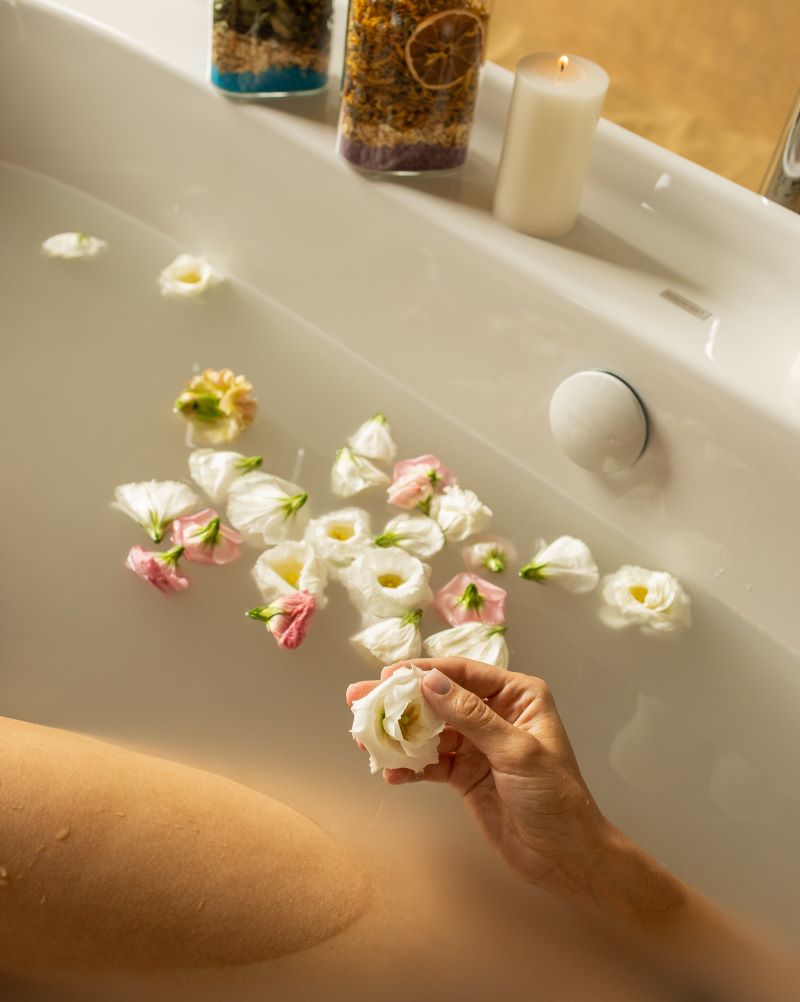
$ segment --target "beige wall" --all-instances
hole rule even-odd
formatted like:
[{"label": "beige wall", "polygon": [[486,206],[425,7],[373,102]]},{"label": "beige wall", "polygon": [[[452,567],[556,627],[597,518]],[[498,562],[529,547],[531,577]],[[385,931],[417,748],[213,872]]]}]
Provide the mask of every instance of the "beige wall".
[{"label": "beige wall", "polygon": [[612,79],[603,116],[749,187],[757,188],[800,86],[800,0],[496,0],[489,42],[489,57],[512,70],[519,58],[531,51],[559,50],[583,55],[604,66]]}]

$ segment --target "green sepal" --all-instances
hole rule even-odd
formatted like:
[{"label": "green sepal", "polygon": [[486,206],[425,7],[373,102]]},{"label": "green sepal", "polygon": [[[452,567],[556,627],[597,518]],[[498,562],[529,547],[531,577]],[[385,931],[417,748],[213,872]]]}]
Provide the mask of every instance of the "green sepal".
[{"label": "green sepal", "polygon": [[282,610],[276,606],[269,605],[252,608],[245,613],[247,617],[266,624],[275,616],[280,614]]},{"label": "green sepal", "polygon": [[546,576],[545,571],[549,564],[536,564],[532,562],[522,567],[519,571],[519,576],[524,579],[534,581],[538,583],[546,583]]},{"label": "green sepal", "polygon": [[252,456],[250,457],[244,457],[236,461],[235,468],[244,474],[252,471],[260,467],[263,462],[263,456]]},{"label": "green sepal", "polygon": [[503,625],[492,625],[487,631],[487,636],[504,635],[507,631],[507,626]]},{"label": "green sepal", "polygon": [[156,543],[162,542],[166,529],[166,525],[159,517],[155,510],[148,510],[148,520],[147,524],[143,524],[146,534]]},{"label": "green sepal", "polygon": [[494,573],[501,573],[505,570],[506,566],[505,558],[502,553],[493,549],[484,561],[484,566],[490,571]]},{"label": "green sepal", "polygon": [[205,422],[214,422],[228,417],[219,407],[219,397],[214,394],[206,394],[191,392],[178,398],[174,407],[175,411],[190,419]]},{"label": "green sepal", "polygon": [[198,540],[205,545],[212,546],[216,545],[220,535],[220,529],[221,521],[219,517],[214,517],[197,535]]},{"label": "green sepal", "polygon": [[309,496],[307,492],[301,492],[285,499],[282,504],[282,508],[284,519],[288,521],[289,518],[293,518],[297,513],[306,503]]},{"label": "green sepal", "polygon": [[184,552],[184,545],[178,545],[168,550],[163,553],[159,554],[159,559],[166,564],[176,567],[180,558]]},{"label": "green sepal", "polygon": [[463,593],[458,599],[458,603],[469,610],[479,611],[484,603],[485,599],[475,584],[471,582],[465,589]]},{"label": "green sepal", "polygon": [[410,610],[404,614],[401,620],[401,625],[406,626],[411,625],[418,626],[421,621],[423,613],[423,609],[419,609]]},{"label": "green sepal", "polygon": [[403,537],[400,534],[392,532],[385,532],[375,537],[373,541],[374,545],[381,548],[387,548],[397,546]]}]

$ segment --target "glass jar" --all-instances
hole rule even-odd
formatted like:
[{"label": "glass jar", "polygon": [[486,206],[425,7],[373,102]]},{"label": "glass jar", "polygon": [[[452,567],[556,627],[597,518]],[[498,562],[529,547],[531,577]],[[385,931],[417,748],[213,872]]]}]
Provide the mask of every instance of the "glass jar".
[{"label": "glass jar", "polygon": [[419,173],[458,167],[465,161],[486,41],[490,0],[350,0],[344,78],[338,142],[340,154],[350,163],[363,169],[401,173]]},{"label": "glass jar", "polygon": [[228,94],[245,97],[271,97],[317,92],[326,87],[330,45],[330,24],[332,13],[332,0],[213,0],[210,79],[213,84]]}]

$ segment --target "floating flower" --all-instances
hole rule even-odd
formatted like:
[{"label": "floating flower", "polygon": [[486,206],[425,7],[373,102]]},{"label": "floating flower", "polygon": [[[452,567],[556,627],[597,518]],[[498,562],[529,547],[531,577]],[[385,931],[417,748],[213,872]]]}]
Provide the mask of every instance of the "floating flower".
[{"label": "floating flower", "polygon": [[197,257],[187,254],[181,254],[172,263],[162,270],[159,276],[159,285],[162,295],[172,298],[183,299],[197,299],[209,288],[221,282],[223,277],[209,262],[205,257]]},{"label": "floating flower", "polygon": [[508,540],[498,536],[483,536],[478,538],[472,543],[462,549],[462,556],[466,565],[472,570],[477,571],[487,570],[493,573],[500,573],[504,572],[508,564],[517,560],[517,551],[513,544]]},{"label": "floating flower", "polygon": [[388,490],[388,503],[406,510],[419,507],[428,515],[431,499],[434,494],[444,488],[457,482],[455,475],[435,456],[430,453],[415,458],[399,462],[394,466],[392,482]]},{"label": "floating flower", "polygon": [[439,552],[444,546],[444,536],[437,523],[426,515],[415,515],[403,513],[390,520],[385,527],[382,533],[372,541],[375,546],[383,548],[396,546],[421,559],[427,559]]},{"label": "floating flower", "polygon": [[323,608],[326,603],[324,593],[327,582],[327,567],[308,542],[286,541],[261,554],[253,569],[253,576],[265,600],[269,602],[298,590],[310,593],[315,597],[319,608]]},{"label": "floating flower", "polygon": [[519,576],[527,580],[532,580],[541,583],[553,583],[573,593],[578,594],[589,592],[595,588],[599,579],[598,568],[586,543],[579,539],[568,536],[561,536],[548,545],[544,540],[537,540],[535,554],[529,563],[520,569]]},{"label": "floating flower", "polygon": [[165,552],[146,551],[143,547],[136,545],[129,552],[126,559],[126,566],[143,579],[163,593],[179,592],[186,589],[189,585],[189,581],[178,572],[178,560],[183,553],[183,546],[177,546]]},{"label": "floating flower", "polygon": [[461,573],[456,576],[435,594],[433,604],[442,617],[452,626],[468,622],[480,622],[495,625],[502,625],[505,621],[505,606],[507,594],[505,590],[490,582],[472,573]]},{"label": "floating flower", "polygon": [[251,395],[253,387],[244,375],[235,375],[230,369],[216,370],[209,369],[192,378],[174,405],[174,411],[189,421],[188,444],[198,446],[212,446],[232,442],[254,420],[258,402]]},{"label": "floating flower", "polygon": [[425,672],[416,667],[399,669],[364,697],[352,703],[353,718],[351,734],[369,753],[370,771],[374,773],[383,768],[407,768],[419,772],[427,766],[438,761],[439,736],[445,724],[432,710],[421,691],[421,681]]},{"label": "floating flower", "polygon": [[237,532],[222,524],[217,512],[211,509],[206,509],[196,514],[177,518],[172,525],[172,542],[183,548],[183,553],[187,560],[203,564],[222,565],[232,562],[240,556],[239,546],[242,542],[242,538]]},{"label": "floating flower", "polygon": [[423,607],[431,602],[432,594],[428,581],[430,573],[429,567],[399,548],[365,550],[352,564],[342,570],[340,576],[355,606],[365,615],[378,618],[385,618],[399,616],[413,608]]},{"label": "floating flower", "polygon": [[352,507],[332,512],[311,520],[305,532],[305,540],[312,545],[317,554],[333,568],[344,567],[351,563],[371,541],[370,519],[367,512],[357,507]]},{"label": "floating flower", "polygon": [[233,527],[244,535],[246,540],[256,545],[263,543],[275,544],[302,533],[309,517],[305,506],[309,495],[297,485],[265,473],[255,472],[235,480],[231,486],[228,498],[228,518]]},{"label": "floating flower", "polygon": [[627,565],[602,580],[602,593],[605,604],[600,616],[606,624],[614,628],[622,628],[637,624],[643,634],[656,635],[678,632],[691,625],[691,600],[679,581],[667,572],[649,570],[634,566]]},{"label": "floating flower", "polygon": [[348,444],[353,453],[359,456],[382,463],[388,464],[393,461],[396,454],[397,448],[392,436],[390,427],[384,414],[378,413],[361,425],[355,433],[348,438]]},{"label": "floating flower", "polygon": [[142,527],[154,542],[160,542],[171,522],[200,504],[199,499],[191,489],[184,483],[173,481],[158,482],[154,481],[127,483],[114,488],[116,501],[111,505],[124,512]]},{"label": "floating flower", "polygon": [[190,476],[199,485],[215,504],[221,504],[226,500],[231,486],[235,479],[257,469],[262,465],[263,456],[246,457],[238,453],[230,451],[217,451],[205,448],[196,450],[189,455]]},{"label": "floating flower", "polygon": [[336,458],[331,473],[331,486],[333,493],[340,497],[346,498],[357,494],[372,487],[382,487],[389,483],[389,477],[368,459],[355,454],[349,447],[343,447],[337,451]]},{"label": "floating flower", "polygon": [[461,542],[476,533],[485,532],[491,526],[492,510],[485,506],[473,491],[464,489],[458,486],[446,486],[442,494],[434,497],[431,504],[430,513],[440,526],[448,542]]},{"label": "floating flower", "polygon": [[506,626],[470,622],[433,634],[424,640],[424,649],[427,656],[432,658],[453,657],[462,657],[503,668],[507,668],[509,663],[509,652],[505,638]]},{"label": "floating flower", "polygon": [[295,649],[303,642],[310,628],[317,604],[316,598],[310,593],[303,591],[294,591],[277,599],[273,604],[254,608],[246,612],[249,617],[265,624],[270,633],[274,636],[279,646],[286,649]]},{"label": "floating flower", "polygon": [[370,661],[381,666],[391,664],[395,662],[419,657],[422,649],[421,642],[420,625],[422,609],[413,609],[401,616],[380,620],[350,638],[351,644]]},{"label": "floating flower", "polygon": [[90,236],[80,231],[60,233],[50,237],[41,244],[43,253],[47,256],[56,258],[69,259],[95,257],[107,248],[107,243],[99,238]]}]

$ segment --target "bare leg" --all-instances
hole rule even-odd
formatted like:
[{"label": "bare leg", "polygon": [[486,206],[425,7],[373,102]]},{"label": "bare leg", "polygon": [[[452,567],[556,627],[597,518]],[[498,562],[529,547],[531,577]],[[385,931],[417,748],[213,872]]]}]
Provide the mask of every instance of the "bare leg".
[{"label": "bare leg", "polygon": [[78,735],[0,717],[0,968],[49,967],[181,967],[238,964],[280,957],[322,942],[353,923],[367,906],[367,883],[342,851],[310,821],[276,801],[218,776],[122,749]]}]

